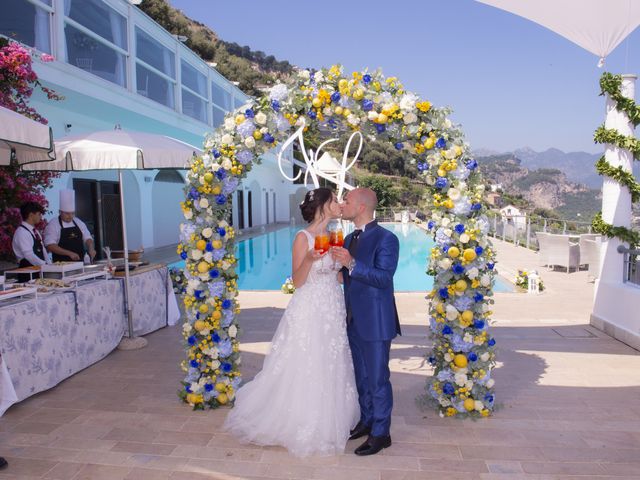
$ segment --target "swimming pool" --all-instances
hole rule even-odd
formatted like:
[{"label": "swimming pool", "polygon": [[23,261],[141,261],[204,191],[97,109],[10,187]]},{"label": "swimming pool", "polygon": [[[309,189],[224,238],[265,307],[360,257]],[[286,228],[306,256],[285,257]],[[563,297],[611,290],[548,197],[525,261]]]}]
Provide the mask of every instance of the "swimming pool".
[{"label": "swimming pool", "polygon": [[[239,287],[242,290],[279,290],[286,277],[291,275],[291,247],[295,234],[301,227],[287,227],[240,242],[236,245],[238,261]],[[426,291],[432,288],[433,278],[425,274],[427,258],[434,241],[420,228],[412,224],[380,224],[396,234],[400,241],[400,254],[398,268],[394,277],[395,290],[399,292],[406,291]],[[496,277],[494,291],[499,292],[513,291],[513,287],[501,277]],[[176,262],[169,266],[184,267],[184,262]]]}]

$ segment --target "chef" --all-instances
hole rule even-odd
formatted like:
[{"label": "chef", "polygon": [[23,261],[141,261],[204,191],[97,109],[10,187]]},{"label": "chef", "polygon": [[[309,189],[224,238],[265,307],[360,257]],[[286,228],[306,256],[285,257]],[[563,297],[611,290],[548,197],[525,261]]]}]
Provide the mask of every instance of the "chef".
[{"label": "chef", "polygon": [[83,261],[86,252],[92,261],[96,254],[94,247],[94,242],[89,231],[84,222],[75,217],[75,192],[72,190],[61,190],[60,195],[59,216],[49,221],[44,232],[44,242],[48,251],[52,253],[54,262],[65,261]]},{"label": "chef", "polygon": [[[41,222],[44,209],[41,205],[35,202],[25,202],[20,208],[22,222],[15,231],[12,242],[12,247],[20,268],[32,266],[40,266],[49,263],[49,257],[45,249],[40,233],[36,230],[35,226]],[[21,274],[17,277],[19,282],[26,282],[30,280],[30,275],[26,274]]]}]

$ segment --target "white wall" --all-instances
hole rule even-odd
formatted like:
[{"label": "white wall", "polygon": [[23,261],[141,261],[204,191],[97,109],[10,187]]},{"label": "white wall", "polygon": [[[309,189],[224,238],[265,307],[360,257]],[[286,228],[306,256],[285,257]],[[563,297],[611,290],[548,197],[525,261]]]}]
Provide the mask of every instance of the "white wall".
[{"label": "white wall", "polygon": [[161,182],[154,178],[152,190],[153,222],[153,230],[154,244],[156,247],[169,245],[178,243],[179,239],[179,225],[184,219],[182,211],[180,207],[180,203],[185,197],[183,189],[185,184]]}]

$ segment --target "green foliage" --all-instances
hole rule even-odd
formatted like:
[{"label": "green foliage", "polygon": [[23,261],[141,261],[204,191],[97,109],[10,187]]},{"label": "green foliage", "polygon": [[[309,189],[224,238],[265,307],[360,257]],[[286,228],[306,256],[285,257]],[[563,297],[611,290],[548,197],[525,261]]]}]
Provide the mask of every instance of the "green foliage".
[{"label": "green foliage", "polygon": [[526,190],[532,186],[541,183],[557,183],[558,177],[563,173],[555,169],[540,169],[538,170],[530,171],[529,173],[515,182],[516,187]]},{"label": "green foliage", "polygon": [[629,244],[631,248],[635,248],[640,245],[640,233],[623,227],[616,227],[605,222],[602,218],[601,212],[598,212],[595,216],[592,222],[592,228],[595,233],[599,233],[610,238],[617,238]]},{"label": "green foliage", "polygon": [[633,203],[640,201],[640,183],[637,182],[632,172],[628,172],[621,167],[614,167],[607,162],[605,156],[602,156],[596,164],[596,168],[599,174],[607,176],[615,180],[628,188],[631,194]]},{"label": "green foliage", "polygon": [[392,207],[397,204],[399,197],[397,191],[394,187],[393,181],[388,177],[381,175],[367,175],[369,176],[364,176],[358,179],[358,183],[360,187],[371,188],[376,193],[378,200],[378,204],[379,208]]},{"label": "green foliage", "polygon": [[616,103],[616,107],[618,110],[626,113],[630,121],[636,126],[640,123],[640,108],[635,104],[634,100],[623,96],[621,93],[622,79],[622,75],[614,75],[608,72],[604,72],[600,79],[601,95],[608,94]]},{"label": "green foliage", "polygon": [[[206,61],[217,63],[216,69],[229,80],[239,82],[239,88],[249,95],[260,96],[260,87],[273,84],[278,75],[291,74],[292,68],[288,61],[278,61],[272,56],[266,56],[263,51],[254,52],[248,47],[241,47],[234,43],[228,43],[218,39],[215,33],[206,26],[187,17],[180,11],[171,7],[166,0],[144,0],[138,7],[164,28],[173,34],[186,36],[188,40],[184,43]],[[258,70],[254,69],[254,63],[258,66]]]},{"label": "green foliage", "polygon": [[560,213],[562,218],[567,219],[577,219],[579,213],[586,222],[601,209],[601,198],[599,198],[599,190],[590,189],[590,190],[571,193],[566,193],[563,198],[563,205],[557,207],[557,211]]}]

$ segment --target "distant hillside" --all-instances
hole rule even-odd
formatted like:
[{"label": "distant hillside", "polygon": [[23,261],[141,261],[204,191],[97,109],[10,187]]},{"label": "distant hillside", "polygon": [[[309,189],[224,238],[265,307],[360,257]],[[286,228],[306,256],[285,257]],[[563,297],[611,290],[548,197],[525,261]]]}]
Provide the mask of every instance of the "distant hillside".
[{"label": "distant hillside", "polygon": [[238,82],[240,89],[249,95],[258,96],[262,87],[273,84],[276,79],[285,77],[291,73],[293,68],[288,61],[279,61],[273,56],[261,51],[254,51],[249,47],[223,41],[207,26],[188,17],[178,10],[170,6],[167,0],[143,0],[138,7],[164,28],[173,34],[187,37],[185,44],[206,61],[217,63],[216,69],[229,80]]},{"label": "distant hillside", "polygon": [[481,171],[487,183],[491,185],[500,185],[504,195],[503,202],[516,203],[527,210],[542,209],[552,212],[559,216],[569,219],[576,219],[579,215],[587,221],[600,209],[601,199],[599,190],[591,189],[580,183],[571,182],[565,173],[558,168],[545,168],[531,169],[526,167],[523,160],[512,154],[500,154],[477,158]]}]

